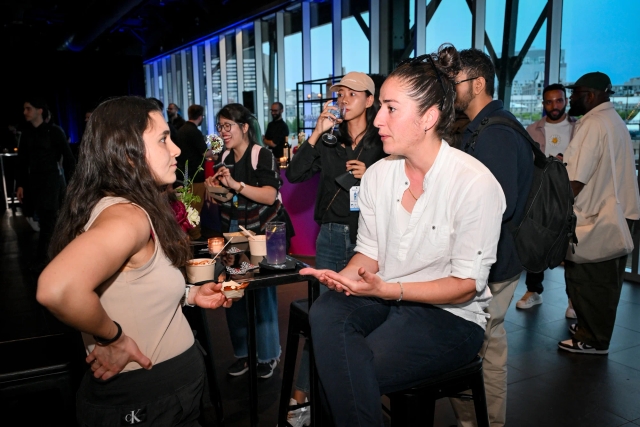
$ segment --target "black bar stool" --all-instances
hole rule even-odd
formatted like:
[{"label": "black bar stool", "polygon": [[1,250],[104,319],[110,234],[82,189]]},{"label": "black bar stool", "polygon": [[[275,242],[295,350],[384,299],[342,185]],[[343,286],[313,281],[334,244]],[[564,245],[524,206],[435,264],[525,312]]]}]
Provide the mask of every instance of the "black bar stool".
[{"label": "black bar stool", "polygon": [[[310,406],[311,414],[311,425],[315,427],[321,426],[328,417],[324,412],[318,396],[320,396],[319,384],[315,367],[315,362],[311,337],[309,319],[309,310],[311,305],[320,294],[320,283],[313,278],[309,278],[308,285],[308,293],[309,297],[293,301],[290,306],[289,320],[283,372],[283,377],[278,414],[278,427],[288,427],[287,416],[289,410],[293,410],[303,407]],[[310,385],[309,402],[298,405],[289,406],[289,401],[293,385],[300,335],[307,339],[309,351],[309,363]]]},{"label": "black bar stool", "polygon": [[310,402],[289,407],[289,399],[292,390],[296,364],[300,336],[310,339],[309,310],[308,298],[294,300],[290,305],[289,321],[288,325],[287,342],[284,359],[283,376],[278,414],[278,427],[291,426],[287,421],[287,415],[288,411],[311,405]]},{"label": "black bar stool", "polygon": [[[479,355],[473,361],[455,370],[427,380],[422,384],[400,391],[387,394],[390,400],[390,410],[383,406],[384,410],[391,415],[391,427],[416,427],[433,426],[435,406],[436,400],[445,397],[457,397],[465,399],[471,398],[474,402],[477,423],[478,427],[489,427],[482,367],[482,359]],[[472,395],[462,393],[471,389]]]}]

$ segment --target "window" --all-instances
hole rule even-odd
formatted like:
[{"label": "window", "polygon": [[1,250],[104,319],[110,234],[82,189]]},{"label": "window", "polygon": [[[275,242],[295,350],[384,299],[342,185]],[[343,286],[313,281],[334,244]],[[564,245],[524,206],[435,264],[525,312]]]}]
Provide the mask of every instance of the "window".
[{"label": "window", "polygon": [[[598,71],[605,73],[610,77],[613,86],[620,85],[631,85],[635,77],[636,93],[640,88],[638,78],[640,67],[640,57],[637,53],[638,49],[638,16],[640,16],[640,2],[633,0],[619,0],[614,8],[609,0],[594,0],[587,2],[572,0],[564,0],[563,6],[562,39],[562,48],[566,57],[566,82],[573,83],[581,76],[589,72]],[[635,93],[619,91],[611,99],[622,118],[629,121],[637,111],[638,97]],[[585,16],[598,16],[597,20],[590,22],[584,20]]]},{"label": "window", "polygon": [[225,35],[224,40],[226,52],[225,52],[227,88],[227,99],[222,101],[225,105],[229,103],[235,103],[239,102],[238,97],[237,61],[236,50],[236,41],[234,32],[230,32]]},{"label": "window", "polygon": [[296,121],[297,112],[296,91],[296,83],[303,80],[302,65],[302,14],[299,7],[284,14],[284,51],[285,73],[285,94],[283,119],[287,122],[290,132],[294,132],[297,128]]},{"label": "window", "polygon": [[541,94],[538,90],[538,85],[544,82],[545,69],[544,60],[546,53],[546,18],[539,29],[535,27],[537,21],[545,9],[548,0],[531,0],[524,2],[518,2],[517,19],[515,23],[515,38],[512,52],[502,52],[502,45],[505,28],[504,24],[505,16],[506,0],[487,0],[486,6],[486,31],[492,48],[485,48],[492,58],[499,59],[508,56],[517,57],[525,47],[525,43],[529,37],[533,37],[532,43],[525,53],[522,64],[518,69],[512,80],[520,83],[518,89],[512,82],[502,81],[505,77],[498,73],[495,97],[499,97],[505,101],[505,108],[511,111],[525,126],[542,117]]},{"label": "window", "polygon": [[[446,0],[442,1],[434,0],[427,0],[427,17],[426,40],[426,53],[435,52],[442,43],[452,43],[458,50],[471,48],[472,39],[472,19],[471,12],[465,0]],[[437,4],[434,15],[430,16],[430,8]],[[452,25],[452,17],[455,17],[455,25]]]},{"label": "window", "polygon": [[369,5],[369,1],[357,0],[342,0],[342,58],[343,74],[352,71],[356,71],[369,73],[369,44],[370,38]]},{"label": "window", "polygon": [[311,4],[311,57],[311,80],[332,77],[333,73],[332,25],[331,20],[331,3],[327,2],[315,3]]}]

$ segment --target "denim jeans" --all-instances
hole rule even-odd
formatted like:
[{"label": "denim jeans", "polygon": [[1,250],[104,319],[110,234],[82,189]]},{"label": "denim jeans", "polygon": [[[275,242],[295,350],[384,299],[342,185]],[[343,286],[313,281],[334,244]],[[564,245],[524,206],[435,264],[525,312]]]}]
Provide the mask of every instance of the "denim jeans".
[{"label": "denim jeans", "polygon": [[[316,243],[316,260],[315,267],[318,269],[328,269],[334,271],[341,271],[347,264],[354,254],[355,243],[351,243],[348,225],[332,223],[326,223],[321,225],[320,231]],[[295,388],[306,393],[310,391],[309,354],[308,343],[305,342],[298,372]],[[329,289],[324,286],[319,286],[321,295]]]},{"label": "denim jeans", "polygon": [[470,362],[478,353],[483,341],[484,330],[480,326],[432,305],[419,303],[387,301],[376,298],[347,296],[337,292],[326,292],[311,306],[310,321],[317,370],[336,426],[384,426],[380,399],[381,395],[416,385],[428,378],[450,371]]},{"label": "denim jeans", "polygon": [[343,269],[354,254],[355,243],[351,243],[348,225],[332,223],[326,223],[321,225],[320,231],[316,243],[316,256],[315,269],[328,269],[334,271],[339,271]]},{"label": "denim jeans", "polygon": [[[278,317],[277,288],[273,287],[254,290],[255,300],[257,358],[260,363],[267,362],[280,357],[281,351],[279,338]],[[246,310],[246,300],[240,300],[225,311],[235,357],[239,358],[248,356],[248,347],[247,343],[248,331],[248,322]],[[230,232],[238,231],[237,220],[232,220],[230,226]]]}]

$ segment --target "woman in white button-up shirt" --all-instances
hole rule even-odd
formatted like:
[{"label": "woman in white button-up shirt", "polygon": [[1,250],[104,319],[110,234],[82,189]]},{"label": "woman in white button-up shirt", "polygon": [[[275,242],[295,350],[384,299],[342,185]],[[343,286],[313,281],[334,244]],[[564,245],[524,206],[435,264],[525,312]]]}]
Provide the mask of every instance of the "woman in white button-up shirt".
[{"label": "woman in white button-up shirt", "polygon": [[494,263],[502,215],[506,205],[502,189],[489,170],[478,161],[448,145],[443,139],[454,119],[454,78],[459,69],[458,54],[453,46],[442,46],[438,53],[417,58],[399,66],[387,79],[381,89],[381,109],[375,120],[388,157],[371,166],[362,178],[359,205],[361,210],[355,256],[341,272],[307,269],[300,273],[313,275],[335,292],[324,293],[312,306],[310,320],[317,368],[336,425],[383,426],[379,395],[406,388],[470,362],[478,352],[482,343],[486,318],[484,311],[491,297],[486,285],[490,267]]}]

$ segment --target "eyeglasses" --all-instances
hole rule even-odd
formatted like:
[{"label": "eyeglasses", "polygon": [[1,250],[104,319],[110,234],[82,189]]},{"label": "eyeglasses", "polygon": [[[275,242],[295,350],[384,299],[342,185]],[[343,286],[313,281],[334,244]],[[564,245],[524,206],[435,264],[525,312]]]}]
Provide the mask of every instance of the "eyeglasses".
[{"label": "eyeglasses", "polygon": [[232,125],[237,125],[237,123],[225,122],[227,123],[219,123],[215,125],[216,130],[219,132],[220,132],[223,130],[228,133],[231,129]]},{"label": "eyeglasses", "polygon": [[454,81],[453,84],[454,86],[462,83],[465,82],[477,79],[480,76],[475,76],[477,77],[473,77],[458,81]]},{"label": "eyeglasses", "polygon": [[440,85],[443,92],[443,96],[440,102],[439,110],[442,110],[445,98],[448,92],[445,87],[442,81],[441,76],[430,54],[426,54],[413,58],[409,58],[402,61],[398,64],[398,67],[407,64],[411,66],[419,64],[426,62],[430,63],[436,75],[436,77]]}]

